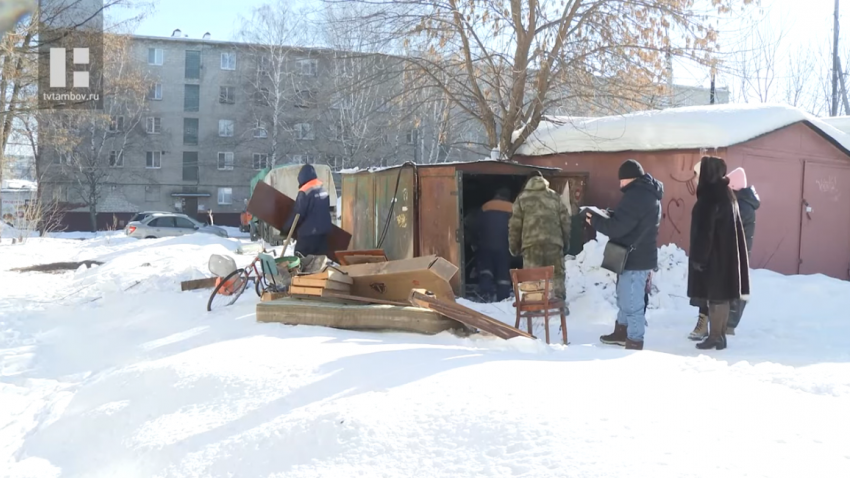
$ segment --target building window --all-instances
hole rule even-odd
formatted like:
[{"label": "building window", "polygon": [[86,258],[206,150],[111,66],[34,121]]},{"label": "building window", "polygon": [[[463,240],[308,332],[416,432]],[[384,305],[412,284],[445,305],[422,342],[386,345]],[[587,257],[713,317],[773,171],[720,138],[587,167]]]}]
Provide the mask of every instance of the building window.
[{"label": "building window", "polygon": [[184,111],[189,112],[199,112],[199,100],[200,92],[199,85],[184,85]]},{"label": "building window", "polygon": [[289,163],[294,164],[304,164],[304,159],[303,155],[299,154],[290,154],[292,155],[287,155],[288,161]]},{"label": "building window", "polygon": [[416,131],[414,130],[410,130],[406,132],[406,143],[409,144],[414,144],[416,137]]},{"label": "building window", "polygon": [[257,66],[259,74],[260,73],[265,73],[269,71],[270,67],[270,61],[268,57],[266,56],[260,56],[258,60]]},{"label": "building window", "polygon": [[145,186],[145,202],[157,202],[160,197],[160,187],[153,185]]},{"label": "building window", "polygon": [[315,106],[315,93],[311,90],[299,90],[296,97],[295,106],[301,108],[311,108]]},{"label": "building window", "polygon": [[258,91],[254,92],[254,104],[257,106],[269,106],[270,102],[269,101],[269,90],[266,88],[262,88]]},{"label": "building window", "polygon": [[221,52],[221,59],[220,66],[222,70],[236,70],[236,52]]},{"label": "building window", "polygon": [[234,169],[234,152],[218,152],[218,170],[225,170],[230,171]]},{"label": "building window", "polygon": [[163,84],[159,83],[152,84],[147,97],[150,100],[162,100],[162,85]]},{"label": "building window", "polygon": [[199,118],[184,118],[183,130],[183,145],[198,145],[199,125]]},{"label": "building window", "polygon": [[64,165],[69,166],[74,164],[74,155],[71,151],[66,153],[60,153],[57,155],[55,160],[56,164]]},{"label": "building window", "polygon": [[219,120],[219,137],[234,137],[234,132],[235,122],[232,120]]},{"label": "building window", "polygon": [[312,125],[308,123],[300,123],[295,125],[295,130],[297,139],[302,140],[314,140],[314,134],[312,129]]},{"label": "building window", "polygon": [[147,151],[146,154],[146,169],[160,169],[161,167],[162,151]]},{"label": "building window", "polygon": [[148,134],[161,134],[161,117],[146,117],[146,130]]},{"label": "building window", "polygon": [[342,124],[332,125],[331,127],[332,141],[346,141],[350,139],[349,129],[346,125]]},{"label": "building window", "polygon": [[260,170],[265,169],[269,167],[268,160],[268,154],[253,153],[253,170]]},{"label": "building window", "polygon": [[232,188],[218,188],[218,205],[232,205]]},{"label": "building window", "polygon": [[151,65],[155,65],[159,66],[163,65],[163,50],[159,48],[148,48],[148,63]]},{"label": "building window", "polygon": [[200,79],[201,59],[201,52],[194,50],[185,50],[185,79]]},{"label": "building window", "polygon": [[254,131],[254,138],[268,138],[268,133],[266,125],[264,122],[258,120],[255,124]]},{"label": "building window", "polygon": [[198,152],[194,152],[184,151],[182,159],[183,172],[182,176],[184,181],[198,181],[199,177],[199,163],[198,159],[199,155]]},{"label": "building window", "polygon": [[231,104],[235,104],[236,87],[231,86],[221,86],[220,89],[220,100],[219,98],[220,103]]},{"label": "building window", "polygon": [[109,127],[109,132],[120,132],[124,130],[124,116],[112,116]]},{"label": "building window", "polygon": [[316,59],[301,59],[297,61],[297,70],[301,76],[317,76],[318,62]]},{"label": "building window", "polygon": [[109,151],[109,166],[113,168],[123,168],[124,166],[123,151]]}]

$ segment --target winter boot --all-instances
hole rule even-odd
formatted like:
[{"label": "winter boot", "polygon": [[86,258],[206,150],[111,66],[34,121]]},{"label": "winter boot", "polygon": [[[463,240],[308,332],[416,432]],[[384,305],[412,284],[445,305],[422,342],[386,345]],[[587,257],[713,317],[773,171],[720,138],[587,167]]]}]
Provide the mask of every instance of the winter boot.
[{"label": "winter boot", "polygon": [[600,336],[600,341],[605,344],[624,346],[626,345],[627,337],[627,326],[615,322],[615,329],[611,334]]},{"label": "winter boot", "polygon": [[688,339],[698,341],[705,339],[708,335],[708,316],[704,314],[699,314],[698,321],[693,331],[689,334]]},{"label": "winter boot", "polygon": [[625,349],[628,350],[643,350],[644,341],[634,341],[627,339],[625,343]]},{"label": "winter boot", "polygon": [[724,303],[714,304],[709,304],[709,335],[703,342],[696,344],[697,349],[706,350],[714,348],[718,350],[724,350],[727,345],[726,341],[725,330],[729,315],[729,302]]}]

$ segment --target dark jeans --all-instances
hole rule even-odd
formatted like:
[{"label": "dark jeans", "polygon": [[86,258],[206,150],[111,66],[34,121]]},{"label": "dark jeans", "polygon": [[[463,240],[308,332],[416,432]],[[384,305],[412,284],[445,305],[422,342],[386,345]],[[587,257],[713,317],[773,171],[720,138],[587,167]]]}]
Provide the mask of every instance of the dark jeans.
[{"label": "dark jeans", "polygon": [[509,298],[512,286],[510,275],[511,256],[508,250],[496,250],[480,249],[477,257],[479,278],[478,290],[481,296],[490,299],[495,295],[497,301],[502,301]]},{"label": "dark jeans", "polygon": [[299,253],[303,256],[314,255],[312,256],[321,255],[328,255],[328,244],[327,235],[313,235],[311,236],[300,236],[297,240],[295,247],[295,252]]}]

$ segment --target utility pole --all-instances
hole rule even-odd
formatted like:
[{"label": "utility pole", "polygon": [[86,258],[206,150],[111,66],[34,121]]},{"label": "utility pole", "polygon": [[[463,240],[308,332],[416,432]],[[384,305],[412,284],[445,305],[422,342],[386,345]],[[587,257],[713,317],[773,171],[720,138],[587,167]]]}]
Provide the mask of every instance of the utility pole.
[{"label": "utility pole", "polygon": [[832,72],[832,89],[831,116],[837,116],[839,108],[839,71],[840,71],[838,50],[839,46],[839,0],[835,0],[834,23],[833,65]]}]

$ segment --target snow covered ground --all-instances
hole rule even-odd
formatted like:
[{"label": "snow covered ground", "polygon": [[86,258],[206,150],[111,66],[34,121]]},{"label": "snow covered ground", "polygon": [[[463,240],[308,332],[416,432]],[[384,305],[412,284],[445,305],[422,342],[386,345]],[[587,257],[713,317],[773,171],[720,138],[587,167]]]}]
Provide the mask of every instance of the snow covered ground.
[{"label": "snow covered ground", "polygon": [[[209,291],[179,292],[179,281],[205,276],[209,254],[232,254],[241,242],[202,234],[143,242],[116,234],[85,239],[35,238],[14,246],[4,239],[0,253],[0,476],[21,477],[473,477],[702,477],[751,477],[850,476],[850,284],[820,276],[788,277],[765,271],[754,271],[753,300],[727,350],[699,353],[685,337],[694,325],[696,312],[685,299],[685,255],[674,247],[661,247],[661,269],[656,276],[645,351],[633,352],[598,344],[598,335],[609,332],[615,314],[612,277],[598,268],[602,250],[595,242],[569,266],[570,347],[528,340],[358,332],[255,323],[256,296],[248,292],[227,311],[204,312]],[[21,273],[10,270],[43,262],[101,260],[101,266],[62,273]],[[512,323],[514,314],[508,304],[478,306],[482,311]],[[233,254],[243,264],[252,257]]]}]

